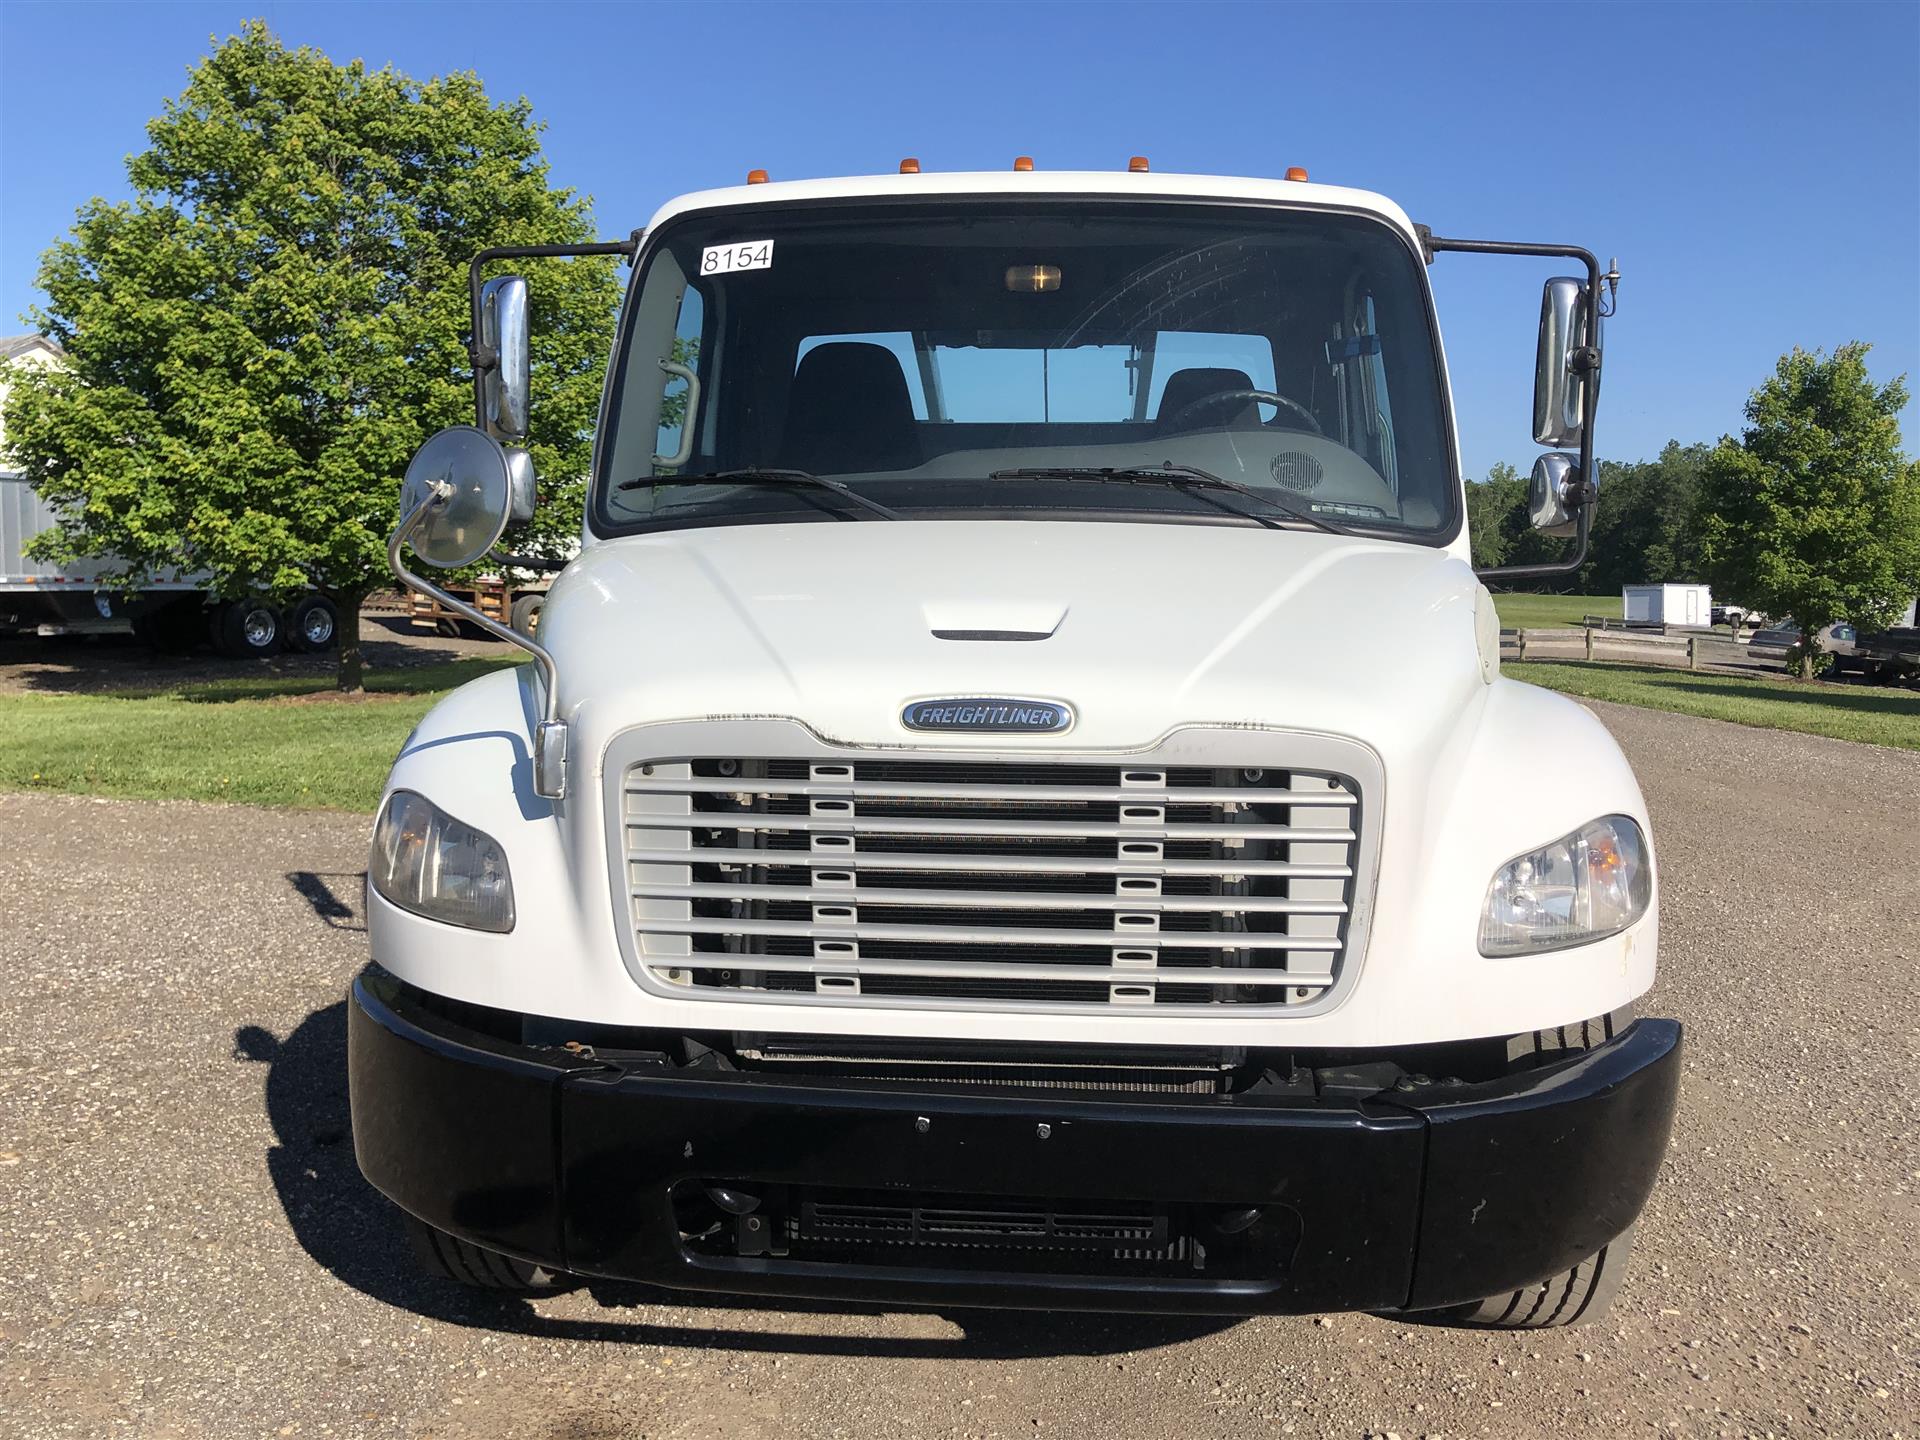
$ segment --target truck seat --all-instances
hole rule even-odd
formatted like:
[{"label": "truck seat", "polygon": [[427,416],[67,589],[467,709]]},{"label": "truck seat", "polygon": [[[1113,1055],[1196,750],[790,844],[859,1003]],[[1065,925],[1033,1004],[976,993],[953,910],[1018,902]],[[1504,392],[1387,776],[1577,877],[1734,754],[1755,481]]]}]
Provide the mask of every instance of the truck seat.
[{"label": "truck seat", "polygon": [[[1233,368],[1191,367],[1173,372],[1168,379],[1156,417],[1156,423],[1163,427],[1185,407],[1209,394],[1254,389],[1253,382],[1246,372]],[[1225,402],[1198,412],[1185,423],[1189,429],[1238,427],[1258,423],[1255,402],[1247,401],[1238,407]]]},{"label": "truck seat", "polygon": [[783,465],[824,474],[862,473],[915,468],[922,460],[910,393],[898,358],[886,347],[866,342],[836,342],[818,346],[803,357],[793,379],[779,459]]}]

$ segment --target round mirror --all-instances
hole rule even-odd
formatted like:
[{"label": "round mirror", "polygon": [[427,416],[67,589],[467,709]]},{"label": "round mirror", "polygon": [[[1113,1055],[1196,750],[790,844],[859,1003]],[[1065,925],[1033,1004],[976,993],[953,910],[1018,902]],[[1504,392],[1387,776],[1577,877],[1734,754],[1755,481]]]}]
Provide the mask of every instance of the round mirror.
[{"label": "round mirror", "polygon": [[455,569],[478,561],[498,543],[510,514],[511,482],[509,462],[501,445],[474,426],[456,426],[440,431],[422,445],[408,467],[399,498],[402,523],[424,499],[439,495],[412,530],[407,542],[422,562],[437,568]]}]

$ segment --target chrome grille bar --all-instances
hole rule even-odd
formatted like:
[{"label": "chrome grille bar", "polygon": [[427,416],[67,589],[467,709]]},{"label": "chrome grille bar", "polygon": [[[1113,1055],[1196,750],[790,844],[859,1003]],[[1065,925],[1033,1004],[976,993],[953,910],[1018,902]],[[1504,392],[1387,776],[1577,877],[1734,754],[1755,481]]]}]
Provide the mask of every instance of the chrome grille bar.
[{"label": "chrome grille bar", "polygon": [[1097,1009],[1309,1004],[1338,982],[1346,946],[1363,811],[1358,783],[1332,771],[1032,759],[1003,761],[863,757],[836,760],[733,757],[647,761],[615,773],[630,929],[645,976],[690,998]]}]

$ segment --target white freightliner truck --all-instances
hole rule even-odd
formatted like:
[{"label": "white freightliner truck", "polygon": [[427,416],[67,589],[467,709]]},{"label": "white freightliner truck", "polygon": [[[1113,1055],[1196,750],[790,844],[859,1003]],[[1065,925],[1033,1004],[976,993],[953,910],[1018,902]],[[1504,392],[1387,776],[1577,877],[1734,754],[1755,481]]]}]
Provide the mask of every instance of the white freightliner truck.
[{"label": "white freightliner truck", "polygon": [[538,662],[463,686],[427,715],[396,761],[373,833],[368,904],[372,964],[352,987],[349,1072],[358,1163],[403,1210],[427,1266],[471,1283],[528,1291],[604,1276],[685,1290],[970,1305],[1240,1313],[1368,1308],[1519,1327],[1592,1318],[1610,1299],[1667,1142],[1679,1075],[1679,1026],[1633,1013],[1656,972],[1657,906],[1646,806],[1619,748],[1584,708],[1500,675],[1495,610],[1470,565],[1452,407],[1426,271],[1446,251],[1565,256],[1581,274],[1545,286],[1535,404],[1533,522],[1586,548],[1601,326],[1617,277],[1577,247],[1441,240],[1378,195],[1305,182],[1159,175],[1128,173],[902,175],[746,186],[679,198],[626,243],[487,251],[473,262],[477,423],[432,439],[408,470],[391,560],[407,585],[449,599],[411,567],[470,564],[530,509],[525,284],[482,269],[518,255],[624,253],[633,267],[601,415],[581,553],[553,583],[537,642],[501,629]]}]

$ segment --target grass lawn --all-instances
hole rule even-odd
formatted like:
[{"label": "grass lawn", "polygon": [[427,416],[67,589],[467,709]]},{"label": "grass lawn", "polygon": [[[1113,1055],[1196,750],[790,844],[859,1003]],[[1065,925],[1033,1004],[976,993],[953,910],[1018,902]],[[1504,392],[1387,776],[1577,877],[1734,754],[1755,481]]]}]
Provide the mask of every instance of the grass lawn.
[{"label": "grass lawn", "polygon": [[1766,728],[1785,729],[1853,741],[1920,750],[1920,692],[1909,689],[1699,673],[1669,668],[1569,661],[1503,662],[1503,675],[1583,698],[1612,701]]},{"label": "grass lawn", "polygon": [[1622,618],[1623,604],[1621,596],[1560,595],[1512,593],[1494,595],[1496,610],[1504,629],[1580,627],[1585,616],[1592,615],[1609,618]]},{"label": "grass lawn", "polygon": [[0,696],[0,787],[144,798],[183,798],[286,807],[372,811],[392,761],[413,725],[441,694],[511,660],[471,660],[371,673],[364,697],[333,696],[330,677],[246,679],[197,683],[171,690],[88,695],[12,694]]}]

